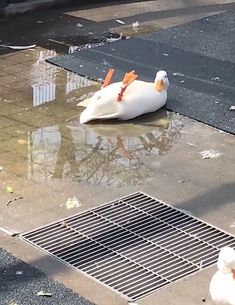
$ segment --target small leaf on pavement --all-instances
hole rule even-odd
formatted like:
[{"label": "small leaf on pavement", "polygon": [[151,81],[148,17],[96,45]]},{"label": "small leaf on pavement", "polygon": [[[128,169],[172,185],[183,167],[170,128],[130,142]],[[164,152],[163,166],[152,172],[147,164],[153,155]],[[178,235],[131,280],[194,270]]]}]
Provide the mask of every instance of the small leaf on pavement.
[{"label": "small leaf on pavement", "polygon": [[39,291],[38,293],[37,291],[37,296],[43,296],[50,297],[53,295],[49,292]]},{"label": "small leaf on pavement", "polygon": [[8,193],[13,193],[14,191],[13,187],[9,186],[8,187],[7,185],[6,190]]}]

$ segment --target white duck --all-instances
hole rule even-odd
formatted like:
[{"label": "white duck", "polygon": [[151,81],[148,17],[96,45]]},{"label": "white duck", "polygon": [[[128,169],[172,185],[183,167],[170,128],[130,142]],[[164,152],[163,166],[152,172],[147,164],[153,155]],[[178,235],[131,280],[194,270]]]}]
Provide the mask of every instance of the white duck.
[{"label": "white duck", "polygon": [[212,278],[209,289],[210,293],[212,299],[216,305],[235,305],[235,250],[229,247],[225,247],[220,250],[217,266],[218,266],[218,270]]},{"label": "white duck", "polygon": [[108,74],[101,89],[93,95],[90,99],[78,105],[87,107],[81,114],[80,119],[80,123],[86,123],[92,120],[99,119],[111,119],[116,118],[122,120],[129,120],[145,113],[153,112],[159,109],[165,105],[167,98],[167,90],[169,85],[169,81],[167,77],[167,73],[164,71],[157,72],[154,83],[136,80],[137,76],[134,71],[127,73],[124,77],[122,82],[118,82],[108,85],[114,72],[111,68]]}]

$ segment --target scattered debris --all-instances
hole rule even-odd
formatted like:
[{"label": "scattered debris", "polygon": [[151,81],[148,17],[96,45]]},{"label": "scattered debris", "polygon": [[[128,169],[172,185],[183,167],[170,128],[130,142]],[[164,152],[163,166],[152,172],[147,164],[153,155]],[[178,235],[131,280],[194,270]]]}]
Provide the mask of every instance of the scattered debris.
[{"label": "scattered debris", "polygon": [[105,66],[109,65],[109,62],[104,59],[103,60],[103,65]]},{"label": "scattered debris", "polygon": [[37,296],[41,296],[50,297],[52,296],[52,293],[48,292],[41,291],[37,292]]},{"label": "scattered debris", "polygon": [[168,53],[164,53],[161,55],[165,56],[169,56],[169,54]]},{"label": "scattered debris", "polygon": [[42,24],[43,22],[44,21],[39,20],[35,22],[38,24]]},{"label": "scattered debris", "polygon": [[27,140],[23,139],[18,139],[17,142],[19,144],[24,145],[22,144],[27,144]]},{"label": "scattered debris", "polygon": [[11,302],[7,305],[18,305],[18,304],[14,302]]},{"label": "scattered debris", "polygon": [[178,183],[183,184],[185,183],[185,180],[178,180]]},{"label": "scattered debris", "polygon": [[74,196],[72,198],[68,198],[67,202],[66,203],[66,208],[69,209],[80,207],[81,205],[77,198]]},{"label": "scattered debris", "polygon": [[200,271],[203,267],[203,263],[202,260],[200,262],[199,269]]},{"label": "scattered debris", "polygon": [[23,273],[23,271],[19,270],[20,271],[16,271],[16,275],[22,275]]},{"label": "scattered debris", "polygon": [[77,23],[76,26],[81,28],[82,26],[83,28],[83,24],[79,23]]},{"label": "scattered debris", "polygon": [[3,171],[4,167],[2,166],[0,166],[0,172]]},{"label": "scattered debris", "polygon": [[206,298],[202,298],[201,302],[202,300],[202,302],[206,302]]},{"label": "scattered debris", "polygon": [[190,146],[196,147],[197,145],[190,142],[186,143]]},{"label": "scattered debris", "polygon": [[135,27],[139,27],[140,25],[138,21],[135,21],[137,22],[132,23],[133,29]]},{"label": "scattered debris", "polygon": [[221,79],[217,76],[215,77],[214,77],[210,80],[221,81]]},{"label": "scattered debris", "polygon": [[214,151],[216,150],[210,149],[212,150],[207,150],[200,152],[200,153],[202,157],[202,159],[211,159],[220,157],[220,156],[224,154]]},{"label": "scattered debris", "polygon": [[184,214],[191,215],[192,217],[193,213],[192,212],[184,209],[178,209],[178,210],[183,212]]},{"label": "scattered debris", "polygon": [[184,83],[186,81],[182,80],[181,79],[180,83]]},{"label": "scattered debris", "polygon": [[122,38],[122,33],[120,33],[120,36],[116,38],[112,37],[108,38],[106,38],[106,42],[110,42],[109,43],[121,40]]},{"label": "scattered debris", "polygon": [[233,111],[235,111],[235,106],[230,106],[230,110]]},{"label": "scattered debris", "polygon": [[0,47],[13,49],[14,50],[25,50],[34,48],[36,47],[35,43],[34,45],[22,46],[5,45],[3,44],[4,45],[0,45]]},{"label": "scattered debris", "polygon": [[125,22],[123,21],[118,19],[114,20],[120,24],[123,24],[124,26]]},{"label": "scattered debris", "polygon": [[6,190],[8,193],[13,193],[14,191],[13,187],[9,186],[8,187],[7,185]]},{"label": "scattered debris", "polygon": [[67,227],[67,225],[65,221],[63,219],[61,222],[61,226],[62,228]]},{"label": "scattered debris", "polygon": [[175,72],[171,74],[176,77],[179,76],[183,76],[185,75],[179,72]]},{"label": "scattered debris", "polygon": [[16,201],[24,198],[22,197],[24,196],[20,196],[16,197],[7,201],[6,206],[9,206],[11,202],[12,203],[14,201]]}]

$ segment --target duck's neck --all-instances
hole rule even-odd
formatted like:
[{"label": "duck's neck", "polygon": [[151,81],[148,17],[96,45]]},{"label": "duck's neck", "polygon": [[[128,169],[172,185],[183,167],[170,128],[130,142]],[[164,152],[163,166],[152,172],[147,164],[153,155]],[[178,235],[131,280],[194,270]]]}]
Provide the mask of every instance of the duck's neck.
[{"label": "duck's neck", "polygon": [[232,274],[233,276],[234,281],[235,279],[235,269],[232,269],[225,266],[219,268],[220,272],[221,272],[225,274]]}]

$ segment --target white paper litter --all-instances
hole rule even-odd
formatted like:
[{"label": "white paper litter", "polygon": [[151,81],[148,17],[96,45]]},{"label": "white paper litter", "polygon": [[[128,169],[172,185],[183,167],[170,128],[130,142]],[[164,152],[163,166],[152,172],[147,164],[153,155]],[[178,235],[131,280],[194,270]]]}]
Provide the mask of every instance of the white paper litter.
[{"label": "white paper litter", "polygon": [[13,49],[14,50],[22,50],[31,49],[36,47],[36,45],[21,46],[6,45],[2,44],[1,43],[0,47]]},{"label": "white paper litter", "polygon": [[169,56],[169,54],[168,53],[164,53],[161,55],[165,56]]},{"label": "white paper litter", "polygon": [[66,208],[69,209],[80,207],[81,205],[77,198],[74,196],[72,198],[68,198],[67,202],[66,203]]},{"label": "white paper litter", "polygon": [[173,76],[184,76],[184,74],[177,72],[172,73]]},{"label": "white paper litter", "polygon": [[106,38],[106,41],[110,43],[110,42],[114,42],[122,39],[122,33],[119,34],[121,35],[117,38]]},{"label": "white paper litter", "polygon": [[79,27],[83,27],[83,24],[79,23],[77,23],[76,26]]},{"label": "white paper litter", "polygon": [[140,25],[138,21],[135,22],[131,24],[133,25],[131,26],[135,27],[139,27]]},{"label": "white paper litter", "polygon": [[123,24],[124,26],[125,22],[123,21],[118,19],[114,21],[118,22],[119,24]]},{"label": "white paper litter", "polygon": [[221,79],[217,76],[215,77],[214,77],[210,80],[221,81]]},{"label": "white paper litter", "polygon": [[212,149],[208,150],[202,151],[200,153],[202,157],[202,159],[211,159],[220,157],[222,154],[223,156],[223,154]]},{"label": "white paper litter", "polygon": [[235,111],[235,106],[231,106],[230,109],[231,111]]}]

